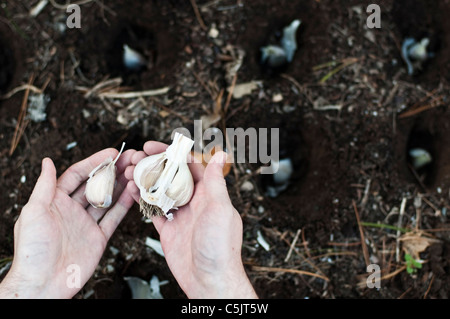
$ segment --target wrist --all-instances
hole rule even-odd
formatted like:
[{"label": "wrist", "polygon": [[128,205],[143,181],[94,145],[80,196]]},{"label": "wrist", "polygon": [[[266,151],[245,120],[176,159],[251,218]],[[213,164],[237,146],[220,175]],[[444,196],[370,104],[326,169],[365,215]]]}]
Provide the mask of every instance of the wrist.
[{"label": "wrist", "polygon": [[189,298],[227,299],[254,299],[258,298],[250,281],[242,265],[240,269],[223,273],[219,275],[204,275],[193,285],[196,287],[195,291],[191,291],[187,293]]},{"label": "wrist", "polygon": [[16,273],[11,269],[0,284],[0,299],[34,299],[45,298],[45,291],[46,291],[44,283],[40,283],[35,281],[28,280],[22,276]]}]

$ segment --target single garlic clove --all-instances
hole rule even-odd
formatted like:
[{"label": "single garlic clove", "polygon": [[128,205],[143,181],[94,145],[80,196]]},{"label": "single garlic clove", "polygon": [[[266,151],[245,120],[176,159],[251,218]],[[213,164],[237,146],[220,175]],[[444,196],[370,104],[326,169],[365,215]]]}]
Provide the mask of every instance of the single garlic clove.
[{"label": "single garlic clove", "polygon": [[86,185],[85,195],[87,200],[93,207],[98,208],[106,208],[110,206],[112,202],[112,197],[116,176],[116,168],[112,163],[112,159],[110,159],[110,163],[102,167],[93,174],[88,181]]},{"label": "single garlic clove", "polygon": [[179,169],[172,182],[166,193],[168,197],[175,199],[175,206],[179,207],[183,206],[188,203],[193,194],[194,184],[192,176],[186,163],[181,163]]},{"label": "single garlic clove", "polygon": [[133,176],[134,179],[138,188],[143,188],[147,191],[155,184],[162,172],[164,168],[164,163],[166,159],[164,151],[163,153],[152,155],[145,158],[138,163],[135,168]]},{"label": "single garlic clove", "polygon": [[126,44],[124,44],[123,47],[123,62],[126,68],[133,71],[137,71],[146,65],[146,61],[144,57],[138,52],[135,50],[131,48]]},{"label": "single garlic clove", "polygon": [[98,208],[105,208],[109,207],[112,203],[112,198],[115,185],[116,181],[116,167],[115,165],[123,150],[125,143],[123,143],[120,152],[114,160],[109,157],[102,163],[98,166],[89,174],[89,178],[86,184],[85,195],[86,199],[93,207]]}]

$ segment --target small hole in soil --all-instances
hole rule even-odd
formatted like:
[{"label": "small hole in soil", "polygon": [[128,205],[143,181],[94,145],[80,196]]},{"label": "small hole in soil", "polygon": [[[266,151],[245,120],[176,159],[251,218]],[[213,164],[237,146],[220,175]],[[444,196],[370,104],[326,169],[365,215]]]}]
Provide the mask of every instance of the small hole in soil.
[{"label": "small hole in soil", "polygon": [[8,88],[11,83],[13,77],[15,66],[14,55],[12,50],[5,44],[4,40],[0,39],[0,93],[4,93]]},{"label": "small hole in soil", "polygon": [[[149,29],[134,24],[124,23],[114,40],[108,53],[106,59],[112,73],[123,78],[127,85],[131,85],[136,84],[139,80],[138,74],[146,70],[150,70],[154,67],[157,60],[156,40],[154,34]],[[123,59],[125,45],[141,55],[142,55],[146,63],[138,69],[130,69],[125,66]]]},{"label": "small hole in soil", "polygon": [[[429,131],[415,128],[410,134],[407,145],[406,152],[407,165],[414,176],[417,182],[421,183],[426,186],[430,186],[433,182],[435,174],[436,152],[435,153],[434,136]],[[431,161],[429,158],[430,155]]]}]

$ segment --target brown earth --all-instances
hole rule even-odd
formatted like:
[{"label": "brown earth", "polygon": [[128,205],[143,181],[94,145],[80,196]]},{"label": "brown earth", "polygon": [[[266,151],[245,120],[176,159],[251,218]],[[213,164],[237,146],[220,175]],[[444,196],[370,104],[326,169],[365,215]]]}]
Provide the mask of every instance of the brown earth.
[{"label": "brown earth", "polygon": [[[237,164],[227,178],[230,195],[244,222],[243,261],[259,296],[267,298],[448,298],[450,282],[449,272],[450,248],[448,219],[450,180],[450,114],[448,109],[450,72],[450,1],[392,0],[380,1],[382,25],[380,29],[368,29],[366,8],[373,1],[289,0],[269,1],[196,1],[206,29],[201,26],[189,1],[136,1],[91,1],[81,6],[81,29],[63,29],[68,13],[50,4],[35,18],[27,13],[39,1],[6,3],[0,7],[0,94],[5,94],[33,79],[33,85],[50,97],[46,121],[28,123],[14,153],[9,154],[25,90],[0,100],[1,207],[0,224],[0,268],[11,259],[13,252],[13,226],[39,175],[42,157],[52,157],[60,174],[69,166],[104,148],[117,147],[125,140],[128,148],[140,149],[146,140],[170,141],[170,133],[177,127],[192,128],[194,120],[213,111],[220,92],[232,84],[226,72],[240,49],[246,53],[243,63],[237,73],[237,84],[259,79],[263,85],[240,99],[232,99],[219,128],[280,128],[280,154],[293,160],[295,169],[288,189],[276,198],[265,196],[267,179],[257,174],[258,164]],[[108,244],[118,250],[117,255],[108,247],[95,274],[77,298],[130,298],[130,293],[123,276],[135,276],[148,280],[154,275],[170,283],[160,288],[164,298],[185,298],[163,259],[144,244],[146,237],[158,238],[152,224],[144,223],[136,205],[128,214]],[[279,37],[282,28],[297,18],[303,20],[297,35],[299,46],[292,62],[280,73],[269,73],[259,64],[259,48]],[[412,276],[404,270],[396,273],[404,264],[403,246],[397,243],[397,226],[413,229],[417,227],[439,241],[420,254],[425,263]],[[430,49],[435,54],[415,76],[408,76],[399,50],[406,36],[431,38]],[[84,94],[99,83],[115,77],[122,78],[122,90],[137,91],[169,87],[169,93],[141,99],[101,99],[94,91],[89,97]],[[146,54],[149,66],[139,73],[127,71],[121,61],[121,48],[125,43]],[[379,264],[386,279],[382,280],[380,289],[368,289],[364,283],[367,277],[364,245],[372,263]],[[407,151],[415,147],[425,148],[434,159],[428,167],[413,173]],[[362,222],[389,225],[395,230],[364,224],[362,242],[354,207]],[[258,230],[271,246],[267,252],[256,241]],[[285,260],[298,229],[300,235],[289,260]],[[407,199],[404,214],[399,223],[399,209],[403,198]],[[331,74],[339,64],[323,66],[332,61],[345,64],[339,72]],[[303,270],[329,279],[295,273],[291,270]],[[241,186],[246,181],[252,182],[253,190],[245,191]],[[218,37],[210,37],[210,29],[217,29]],[[225,89],[221,102],[225,106],[228,93]],[[74,148],[66,151],[66,144],[77,142]],[[272,98],[280,93],[283,99],[277,102]],[[395,255],[397,246],[400,250],[399,261]],[[319,82],[327,75],[332,75],[323,83]]]}]

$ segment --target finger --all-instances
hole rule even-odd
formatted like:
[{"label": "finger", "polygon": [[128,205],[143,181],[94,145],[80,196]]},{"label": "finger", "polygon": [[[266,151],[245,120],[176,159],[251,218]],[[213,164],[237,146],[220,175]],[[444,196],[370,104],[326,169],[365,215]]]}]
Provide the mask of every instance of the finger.
[{"label": "finger", "polygon": [[221,150],[215,154],[211,159],[206,168],[204,174],[203,179],[204,185],[205,183],[207,193],[213,198],[222,203],[229,203],[230,200],[226,184],[223,174],[223,168],[226,162],[227,158],[227,154]]},{"label": "finger", "polygon": [[160,142],[153,141],[149,141],[144,144],[143,149],[146,154],[151,155],[158,154],[163,152],[167,149],[168,145]]},{"label": "finger", "polygon": [[102,230],[107,240],[109,240],[112,235],[128,211],[132,206],[134,204],[134,200],[126,188],[121,194],[117,202],[108,211],[100,222],[99,226]]},{"label": "finger", "polygon": [[51,204],[55,195],[56,187],[56,169],[51,159],[49,158],[44,158],[42,161],[42,166],[41,173],[36,183],[32,193],[30,197],[29,202],[40,204],[47,206]]},{"label": "finger", "polygon": [[188,165],[191,172],[192,177],[195,184],[202,180],[204,175],[205,167],[200,163],[190,163]]},{"label": "finger", "polygon": [[129,165],[131,166],[128,166],[125,170],[124,174],[126,178],[130,181],[133,181],[134,179],[134,175],[133,177],[135,166],[133,165]]},{"label": "finger", "polygon": [[135,181],[129,181],[126,187],[127,189],[127,190],[135,201],[135,202],[139,203],[140,196],[140,192],[138,188],[134,182]]},{"label": "finger", "polygon": [[131,163],[132,165],[136,165],[143,159],[148,156],[145,152],[141,151],[137,151],[132,157],[131,159]]},{"label": "finger", "polygon": [[103,162],[109,157],[114,158],[118,153],[117,149],[109,148],[96,153],[89,157],[69,167],[60,177],[57,182],[57,187],[68,195],[72,194],[82,183],[86,181],[91,171]]}]

